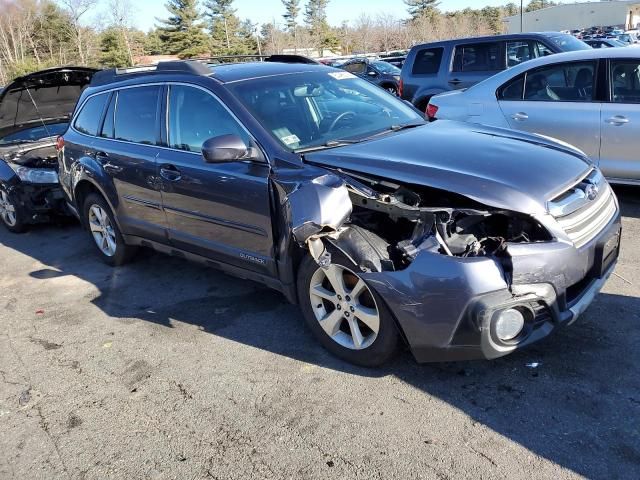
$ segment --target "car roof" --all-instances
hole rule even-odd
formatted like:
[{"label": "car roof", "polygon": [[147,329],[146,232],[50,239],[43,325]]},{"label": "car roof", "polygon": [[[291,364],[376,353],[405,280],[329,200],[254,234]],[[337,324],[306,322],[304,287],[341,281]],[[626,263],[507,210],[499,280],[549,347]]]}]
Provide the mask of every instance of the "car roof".
[{"label": "car roof", "polygon": [[467,37],[431,42],[416,45],[411,49],[421,48],[428,46],[439,46],[443,45],[479,42],[490,41],[510,40],[511,39],[543,37],[560,36],[569,36],[571,35],[552,31],[547,32],[533,32],[509,34],[495,35],[472,37]]},{"label": "car roof", "polygon": [[481,91],[484,86],[496,83],[499,85],[520,74],[535,68],[558,63],[586,60],[609,59],[636,59],[640,60],[640,50],[632,47],[615,47],[613,48],[582,50],[560,53],[547,56],[527,61],[503,71],[469,88],[469,91]]},{"label": "car roof", "polygon": [[333,68],[323,65],[291,63],[265,62],[248,62],[243,63],[211,65],[213,77],[223,83],[229,83],[274,76],[312,72],[323,72],[335,70]]}]

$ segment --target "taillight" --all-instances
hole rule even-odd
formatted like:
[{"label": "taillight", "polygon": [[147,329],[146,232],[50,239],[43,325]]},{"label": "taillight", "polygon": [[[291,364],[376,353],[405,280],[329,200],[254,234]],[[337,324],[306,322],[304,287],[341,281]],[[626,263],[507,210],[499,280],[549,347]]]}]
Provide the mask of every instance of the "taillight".
[{"label": "taillight", "polygon": [[58,152],[62,151],[62,150],[64,147],[64,140],[63,136],[58,136],[56,142],[56,147],[55,147]]},{"label": "taillight", "polygon": [[434,120],[436,119],[436,115],[438,111],[439,107],[430,103],[429,103],[426,110],[426,114],[429,119],[430,120]]},{"label": "taillight", "polygon": [[402,98],[403,92],[403,82],[402,77],[399,81],[398,90],[398,95],[401,99]]}]

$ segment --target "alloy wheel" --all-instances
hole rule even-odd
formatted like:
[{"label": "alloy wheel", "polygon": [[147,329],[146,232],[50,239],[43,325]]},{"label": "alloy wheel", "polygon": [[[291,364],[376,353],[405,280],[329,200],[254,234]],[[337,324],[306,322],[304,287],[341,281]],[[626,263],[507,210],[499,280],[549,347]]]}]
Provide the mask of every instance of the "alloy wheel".
[{"label": "alloy wheel", "polygon": [[89,208],[89,227],[95,242],[102,253],[109,257],[115,256],[117,246],[116,241],[116,235],[109,217],[103,208],[95,204]]},{"label": "alloy wheel", "polygon": [[16,210],[14,205],[12,204],[6,191],[0,189],[0,216],[5,223],[10,227],[16,226],[17,222]]},{"label": "alloy wheel", "polygon": [[311,278],[309,293],[312,308],[316,318],[327,335],[340,345],[353,350],[361,350],[370,346],[377,338],[380,328],[380,314],[373,295],[366,283],[353,272],[347,268],[340,265],[332,264],[326,269],[318,268]]}]

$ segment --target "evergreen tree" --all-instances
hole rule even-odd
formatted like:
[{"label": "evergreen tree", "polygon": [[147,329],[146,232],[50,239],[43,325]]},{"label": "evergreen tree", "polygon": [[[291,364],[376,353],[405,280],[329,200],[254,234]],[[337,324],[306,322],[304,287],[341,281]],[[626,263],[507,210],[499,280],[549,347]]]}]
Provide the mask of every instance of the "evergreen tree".
[{"label": "evergreen tree", "polygon": [[297,25],[297,20],[300,13],[300,0],[282,0],[282,2],[285,7],[285,14],[282,15],[285,20],[286,29],[295,36],[296,29]]},{"label": "evergreen tree", "polygon": [[236,10],[232,8],[233,0],[208,0],[205,4],[205,14],[209,21],[209,29],[211,40],[211,49],[214,55],[236,53],[238,45],[238,38],[240,27],[240,20],[235,14]]},{"label": "evergreen tree", "polygon": [[308,27],[314,45],[318,50],[321,56],[323,55],[323,47],[327,47],[327,42],[331,35],[330,28],[327,21],[326,9],[330,0],[309,0],[306,6],[304,16],[304,20]]},{"label": "evergreen tree", "polygon": [[101,34],[100,43],[100,63],[106,67],[127,67],[132,66],[127,48],[120,30],[112,27],[106,30]]},{"label": "evergreen tree", "polygon": [[439,4],[439,0],[404,0],[404,2],[407,6],[407,9],[413,20],[423,17],[433,16],[437,12],[437,8]]},{"label": "evergreen tree", "polygon": [[170,54],[176,54],[183,58],[189,58],[207,53],[208,51],[207,39],[200,21],[200,15],[197,8],[197,0],[168,0],[166,7],[170,14],[169,19],[161,21],[164,25],[158,28],[159,35],[166,48],[166,52]]}]

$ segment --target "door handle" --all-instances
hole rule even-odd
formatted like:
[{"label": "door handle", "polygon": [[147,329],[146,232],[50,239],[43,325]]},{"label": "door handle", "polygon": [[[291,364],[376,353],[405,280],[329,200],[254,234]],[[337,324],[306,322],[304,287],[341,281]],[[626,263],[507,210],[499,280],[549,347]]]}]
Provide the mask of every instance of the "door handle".
[{"label": "door handle", "polygon": [[95,155],[96,160],[101,164],[104,170],[108,173],[112,174],[116,174],[122,172],[123,168],[114,164],[110,163],[109,156],[106,152],[98,151]]},{"label": "door handle", "polygon": [[519,112],[512,115],[511,118],[517,121],[523,121],[528,119],[529,117],[526,113],[522,112]]},{"label": "door handle", "polygon": [[461,83],[462,83],[462,81],[456,78],[452,79],[447,82],[453,85],[457,85]]},{"label": "door handle", "polygon": [[627,124],[631,121],[628,118],[620,115],[617,115],[606,120],[606,124],[607,123],[614,125],[619,126],[626,124]]},{"label": "door handle", "polygon": [[173,182],[179,181],[181,178],[181,172],[173,165],[169,164],[165,164],[160,167],[160,174],[162,178],[168,181]]}]

